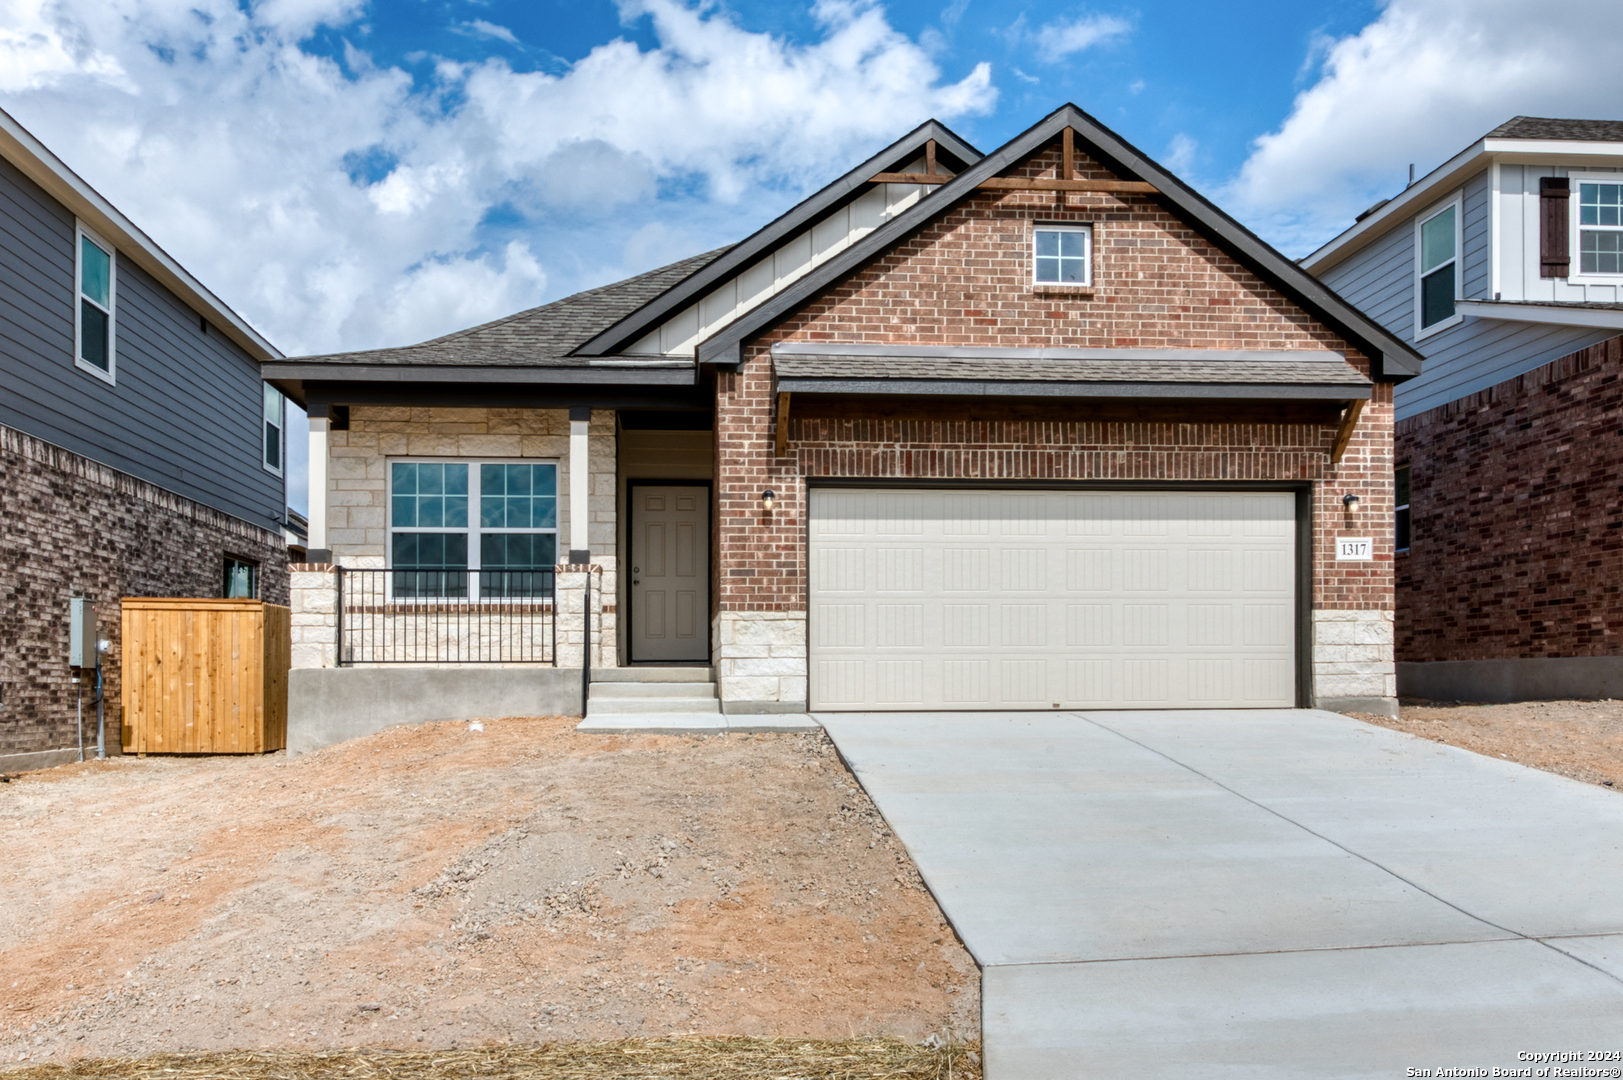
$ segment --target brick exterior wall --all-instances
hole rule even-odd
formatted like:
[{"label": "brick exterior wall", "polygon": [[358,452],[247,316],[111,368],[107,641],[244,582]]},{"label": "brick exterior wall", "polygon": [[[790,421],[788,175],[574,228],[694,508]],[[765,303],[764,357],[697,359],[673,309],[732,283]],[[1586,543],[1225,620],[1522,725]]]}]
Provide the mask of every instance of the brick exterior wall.
[{"label": "brick exterior wall", "polygon": [[1623,340],[1622,336],[1585,349],[1467,397],[1401,421],[1396,426],[1396,458],[1411,469],[1411,550],[1397,559],[1397,659],[1411,662],[1623,655],[1623,419]]},{"label": "brick exterior wall", "polygon": [[[224,514],[14,430],[0,426],[0,641],[0,772],[7,756],[77,746],[76,692],[67,663],[68,599],[77,594],[93,600],[97,608],[98,634],[114,643],[103,669],[109,746],[117,751],[120,713],[120,598],[127,596],[220,596],[224,558],[227,554],[259,562],[262,598],[287,605],[289,596],[285,541],[281,535]],[[93,746],[95,731],[92,687],[85,687],[87,741]]]},{"label": "brick exterior wall", "polygon": [[[717,635],[741,613],[806,611],[805,476],[1090,480],[1297,480],[1314,482],[1314,608],[1366,614],[1361,639],[1385,633],[1385,644],[1325,642],[1318,682],[1348,695],[1394,696],[1390,646],[1392,589],[1392,385],[1377,384],[1342,463],[1332,467],[1327,454],[1336,427],[1331,409],[1307,422],[1219,422],[1232,409],[1217,405],[1198,420],[1092,420],[1086,407],[1042,418],[891,419],[855,420],[809,417],[795,402],[787,456],[774,457],[775,405],[769,349],[774,341],[839,341],[967,346],[1336,350],[1367,375],[1368,359],[1146,197],[1016,192],[978,194],[748,345],[742,371],[719,375],[717,387]],[[1055,220],[1094,224],[1094,287],[1079,291],[1045,290],[1030,283],[1031,225]],[[1376,542],[1373,562],[1335,562],[1336,535],[1370,536]],[[1059,161],[1058,142],[1010,174],[1054,177]],[[763,514],[758,494],[767,487],[778,492],[777,509]],[[1356,519],[1343,513],[1342,494],[1361,496]],[[1079,174],[1110,179],[1079,156]]]}]

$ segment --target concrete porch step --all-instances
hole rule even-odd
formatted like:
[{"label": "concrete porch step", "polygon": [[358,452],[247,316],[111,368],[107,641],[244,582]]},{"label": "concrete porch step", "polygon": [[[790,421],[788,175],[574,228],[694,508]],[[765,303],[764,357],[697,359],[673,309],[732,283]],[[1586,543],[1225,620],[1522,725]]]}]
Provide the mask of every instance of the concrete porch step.
[{"label": "concrete porch step", "polygon": [[601,699],[594,694],[587,704],[587,717],[648,714],[720,714],[720,701],[712,695],[708,697],[654,697]]},{"label": "concrete porch step", "polygon": [[591,690],[591,699],[603,701],[642,698],[713,698],[717,695],[714,682],[688,682],[614,682],[594,683]]},{"label": "concrete porch step", "polygon": [[591,673],[592,684],[633,683],[711,683],[714,679],[713,668],[707,665],[687,666],[641,666],[606,668],[594,668]]}]

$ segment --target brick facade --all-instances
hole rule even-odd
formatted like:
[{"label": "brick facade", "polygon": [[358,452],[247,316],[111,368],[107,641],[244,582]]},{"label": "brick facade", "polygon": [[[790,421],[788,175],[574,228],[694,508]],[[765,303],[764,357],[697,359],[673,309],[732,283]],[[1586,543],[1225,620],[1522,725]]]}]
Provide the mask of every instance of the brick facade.
[{"label": "brick facade", "polygon": [[1397,558],[1397,659],[1412,662],[1623,655],[1623,446],[1623,338],[1614,338],[1462,399],[1398,422],[1395,433],[1397,463],[1411,466],[1411,550]]},{"label": "brick facade", "polygon": [[[128,596],[220,596],[225,555],[253,560],[260,565],[261,596],[271,603],[288,604],[286,545],[282,536],[214,510],[14,430],[0,426],[0,599],[0,772],[9,755],[32,754],[77,746],[76,688],[67,665],[68,601],[79,594],[96,603],[99,635],[114,644],[104,670],[109,745],[116,751],[119,732],[120,597]],[[95,732],[91,690],[85,689],[87,739],[93,744]]]},{"label": "brick facade", "polygon": [[[747,346],[742,370],[717,377],[717,643],[725,699],[728,693],[724,624],[736,635],[739,612],[803,614],[806,610],[805,477],[842,477],[1095,480],[1313,481],[1314,497],[1313,607],[1322,611],[1353,612],[1360,631],[1315,649],[1319,682],[1346,696],[1394,696],[1390,645],[1392,593],[1391,383],[1378,383],[1342,463],[1328,463],[1336,411],[1281,404],[1274,419],[1249,407],[1209,406],[1196,413],[1144,403],[1135,418],[1086,406],[1052,407],[1045,414],[989,405],[950,419],[935,419],[939,403],[893,402],[913,415],[829,416],[795,402],[787,456],[775,457],[773,380],[769,350],[774,341],[839,341],[957,346],[1336,350],[1367,375],[1369,361],[1344,341],[1149,199],[1129,196],[1013,192],[975,195]],[[1031,227],[1038,221],[1091,222],[1095,235],[1094,286],[1083,290],[1043,289],[1030,283]],[[1372,536],[1376,555],[1368,564],[1334,561],[1336,535]],[[1010,175],[1055,176],[1059,160],[1057,144]],[[1350,519],[1341,506],[1343,493],[1360,495],[1360,510]],[[799,680],[780,682],[780,696],[804,687],[804,662]],[[766,487],[779,495],[770,515],[759,504]],[[1079,160],[1079,174],[1104,179],[1111,175]]]}]

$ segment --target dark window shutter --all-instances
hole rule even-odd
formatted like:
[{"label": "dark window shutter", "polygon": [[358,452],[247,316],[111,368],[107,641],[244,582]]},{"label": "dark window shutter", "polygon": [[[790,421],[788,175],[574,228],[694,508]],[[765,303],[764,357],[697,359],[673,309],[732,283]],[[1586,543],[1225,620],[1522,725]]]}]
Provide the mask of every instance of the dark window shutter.
[{"label": "dark window shutter", "polygon": [[1569,179],[1564,177],[1542,177],[1540,181],[1540,244],[1541,278],[1565,278],[1569,276],[1569,215],[1568,211]]}]

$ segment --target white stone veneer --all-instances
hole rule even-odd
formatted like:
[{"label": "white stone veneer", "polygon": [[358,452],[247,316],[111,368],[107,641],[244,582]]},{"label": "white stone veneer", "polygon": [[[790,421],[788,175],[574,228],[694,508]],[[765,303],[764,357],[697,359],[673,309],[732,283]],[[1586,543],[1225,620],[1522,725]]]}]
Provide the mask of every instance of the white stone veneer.
[{"label": "white stone veneer", "polygon": [[1397,696],[1394,654],[1395,627],[1393,611],[1352,610],[1314,610],[1313,614],[1313,667],[1315,700],[1327,703],[1349,699],[1381,699],[1394,702]]},{"label": "white stone veneer", "polygon": [[808,698],[806,612],[743,612],[729,611],[720,613],[713,621],[712,651],[723,712],[732,714],[806,712]]}]

